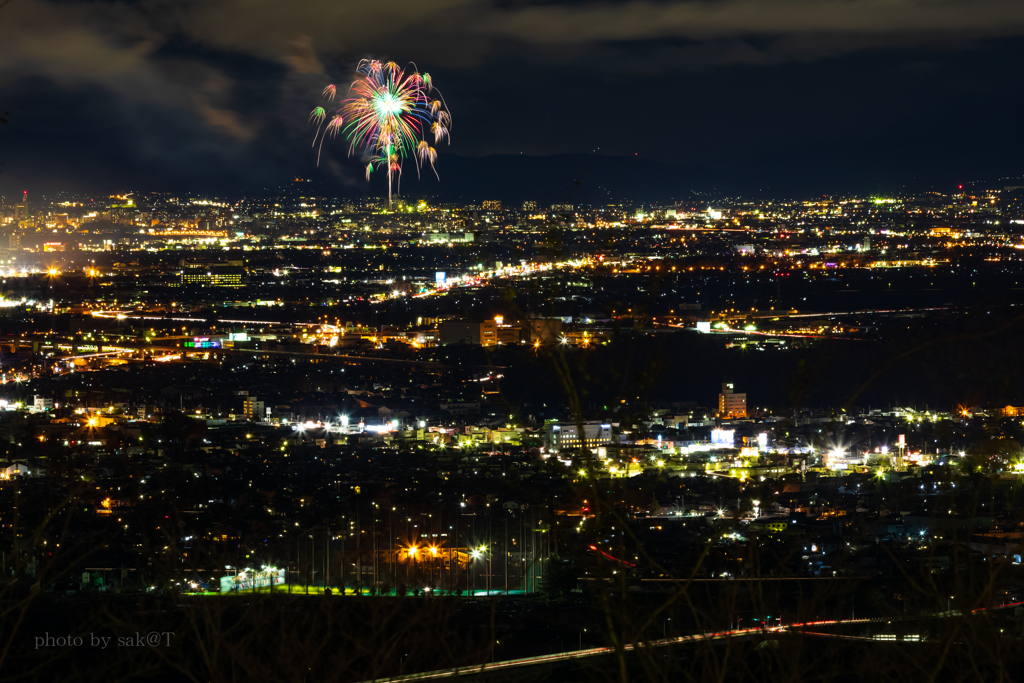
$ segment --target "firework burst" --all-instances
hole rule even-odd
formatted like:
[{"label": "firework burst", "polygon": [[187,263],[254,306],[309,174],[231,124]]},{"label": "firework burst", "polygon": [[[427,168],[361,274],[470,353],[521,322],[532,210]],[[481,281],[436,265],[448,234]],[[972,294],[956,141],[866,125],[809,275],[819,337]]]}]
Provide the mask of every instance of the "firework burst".
[{"label": "firework burst", "polygon": [[392,188],[399,192],[404,159],[412,157],[419,175],[422,166],[427,163],[437,176],[435,165],[438,152],[425,138],[432,137],[434,146],[446,139],[450,141],[451,116],[440,92],[435,89],[429,74],[420,74],[414,64],[403,69],[393,62],[384,63],[374,60],[363,60],[358,64],[356,79],[349,88],[348,97],[333,107],[338,90],[334,84],[323,89],[322,97],[330,103],[328,107],[318,106],[310,113],[310,122],[317,125],[313,145],[317,150],[318,164],[324,139],[342,134],[349,140],[349,156],[357,152],[369,159],[366,169],[367,181],[375,170],[384,169],[388,179],[389,207],[392,200]]}]

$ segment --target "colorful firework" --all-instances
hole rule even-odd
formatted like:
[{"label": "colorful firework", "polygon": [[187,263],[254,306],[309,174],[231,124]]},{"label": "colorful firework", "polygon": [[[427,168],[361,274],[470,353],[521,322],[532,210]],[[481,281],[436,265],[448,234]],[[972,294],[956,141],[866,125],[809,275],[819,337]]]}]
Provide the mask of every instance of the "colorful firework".
[{"label": "colorful firework", "polygon": [[[392,200],[392,186],[399,192],[403,161],[410,156],[414,159],[418,176],[422,165],[428,164],[435,173],[436,150],[425,138],[432,136],[434,145],[450,138],[451,116],[439,92],[434,88],[429,74],[420,74],[414,64],[404,69],[393,62],[384,63],[374,60],[362,60],[357,67],[357,77],[349,89],[349,96],[335,108],[315,107],[310,115],[310,122],[317,125],[313,145],[318,151],[318,164],[324,139],[344,134],[349,141],[349,155],[358,152],[368,158],[366,169],[367,181],[374,170],[385,168],[388,180],[389,206]],[[321,96],[331,104],[338,93],[336,85],[327,85]]]}]

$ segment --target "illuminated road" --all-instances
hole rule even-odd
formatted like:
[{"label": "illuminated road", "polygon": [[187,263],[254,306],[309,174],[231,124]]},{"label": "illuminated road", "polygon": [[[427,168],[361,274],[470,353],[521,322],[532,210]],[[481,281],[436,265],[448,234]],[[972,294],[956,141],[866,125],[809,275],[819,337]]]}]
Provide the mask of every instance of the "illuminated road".
[{"label": "illuminated road", "polygon": [[[170,316],[148,315],[129,313],[122,311],[92,311],[91,315],[95,317],[113,319],[124,319],[191,322],[207,323],[209,318]],[[258,325],[291,325],[313,327],[319,326],[324,323],[317,323],[282,321],[240,320],[216,318],[219,323]]]},{"label": "illuminated road", "polygon": [[131,349],[121,348],[116,350],[67,356],[59,356],[58,358],[63,361],[104,357],[136,352],[138,349]]},{"label": "illuminated road", "polygon": [[[51,360],[58,361],[85,360],[143,353],[156,354],[149,360],[165,362],[185,359],[191,355],[199,355],[212,352],[226,356],[272,356],[311,359],[327,362],[337,362],[353,364],[386,364],[437,370],[443,370],[452,367],[439,361],[363,356],[325,352],[321,353],[294,351],[284,351],[260,349],[238,349],[228,348],[206,349],[184,349],[176,345],[165,345],[141,343],[133,347],[116,346],[103,342],[96,342],[89,344],[82,344],[77,346],[87,348],[103,348],[109,350],[65,355],[54,355]],[[75,347],[67,343],[54,344],[46,338],[36,339],[19,338],[17,344],[39,343],[46,348],[52,348],[54,352],[69,351]],[[505,370],[507,366],[481,365],[473,368],[491,370]]]},{"label": "illuminated road", "polygon": [[[283,351],[244,349],[215,349],[217,353],[241,355],[275,355],[315,359],[327,361],[334,361],[364,363],[376,363],[393,364],[444,369],[450,367],[440,362],[410,359],[387,358],[383,357],[346,355],[327,353],[313,353],[290,351]],[[505,369],[505,366],[475,366],[475,367],[495,369]]]},{"label": "illuminated road", "polygon": [[[459,668],[452,668],[367,681],[362,683],[418,681],[480,674],[486,672],[503,671],[528,666],[573,661],[598,656],[616,654],[616,647],[600,647],[475,665]],[[792,629],[799,629],[810,626],[821,626],[857,624],[889,621],[883,618],[866,618],[862,619],[826,620],[799,623],[766,629],[758,628],[737,629],[707,634],[685,636],[653,640],[643,643],[623,645],[622,650],[626,652],[643,649],[701,642],[712,642],[731,638],[744,639],[750,638],[769,632],[782,632]]]},{"label": "illuminated road", "polygon": [[[712,329],[708,334],[734,334],[770,337],[797,338],[827,338],[823,335],[805,334],[757,331],[727,327]],[[691,326],[669,323],[660,323],[656,322],[655,325],[687,330],[694,330],[695,328]],[[842,339],[858,339],[847,337],[842,337]]]},{"label": "illuminated road", "polygon": [[[753,628],[729,630],[714,633],[653,640],[643,643],[623,645],[622,650],[626,652],[643,649],[702,642],[713,642],[731,638],[746,639],[770,632],[777,633],[795,630],[805,635],[876,643],[897,642],[863,637],[804,630],[810,627],[876,623],[888,623],[892,620],[883,616],[870,618],[808,621],[767,628]],[[600,647],[468,666],[419,673],[362,682],[367,683],[418,681],[481,674],[487,672],[508,670],[528,666],[572,661],[592,657],[616,654],[616,647]],[[1014,607],[1024,603],[1013,603],[989,608],[977,608],[973,612]],[[960,616],[958,611],[935,613],[935,617]],[[906,643],[923,643],[929,641],[923,639],[898,641]]]},{"label": "illuminated road", "polygon": [[[803,312],[769,312],[736,313],[722,318],[722,324],[726,324],[724,320],[745,320],[748,316],[752,319],[791,319],[806,318],[811,319],[863,315],[908,314],[926,312],[947,311],[950,307],[922,307],[920,308],[881,309],[864,309],[849,311]],[[826,338],[828,335],[775,332],[770,332],[726,327],[714,329],[710,333],[751,335],[769,337],[798,338]],[[683,329],[694,330],[692,326],[669,323],[662,323],[655,321],[654,325]],[[862,339],[844,336],[833,336],[827,338],[862,341]]]},{"label": "illuminated road", "polygon": [[774,318],[778,317],[799,318],[831,317],[857,315],[891,314],[904,313],[929,312],[946,310],[950,307],[925,307],[921,308],[883,309],[866,309],[851,311],[843,311],[808,313],[784,313],[756,314],[751,317],[758,318]]},{"label": "illuminated road", "polygon": [[435,295],[444,294],[456,288],[488,285],[492,279],[507,279],[532,276],[555,271],[561,269],[574,269],[595,264],[590,257],[586,257],[578,259],[554,263],[549,262],[531,263],[515,266],[511,265],[489,271],[481,271],[475,274],[469,274],[448,280],[444,286],[425,292],[414,295],[414,298],[421,298]]}]

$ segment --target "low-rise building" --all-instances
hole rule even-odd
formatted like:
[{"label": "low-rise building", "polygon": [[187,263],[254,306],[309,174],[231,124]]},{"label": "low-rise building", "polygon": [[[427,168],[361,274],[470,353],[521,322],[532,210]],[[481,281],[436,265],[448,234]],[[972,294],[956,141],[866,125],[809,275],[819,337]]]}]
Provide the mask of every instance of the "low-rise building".
[{"label": "low-rise building", "polygon": [[578,422],[552,422],[547,424],[545,428],[545,447],[552,452],[559,452],[563,450],[581,448],[594,449],[612,443],[612,424],[596,421]]}]

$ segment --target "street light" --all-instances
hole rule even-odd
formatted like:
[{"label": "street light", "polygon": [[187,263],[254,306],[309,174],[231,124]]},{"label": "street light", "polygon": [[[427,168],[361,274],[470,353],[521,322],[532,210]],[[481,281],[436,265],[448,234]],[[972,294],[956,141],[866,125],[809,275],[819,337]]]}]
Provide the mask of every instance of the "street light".
[{"label": "street light", "polygon": [[[481,546],[478,548],[470,548],[471,560],[467,565],[473,565],[472,560],[476,560],[482,558],[485,546]],[[471,596],[475,594],[475,582],[470,581],[469,592]],[[467,576],[472,576],[470,573],[470,566],[467,566]]]}]

